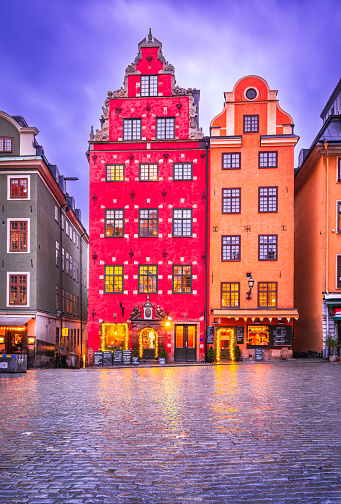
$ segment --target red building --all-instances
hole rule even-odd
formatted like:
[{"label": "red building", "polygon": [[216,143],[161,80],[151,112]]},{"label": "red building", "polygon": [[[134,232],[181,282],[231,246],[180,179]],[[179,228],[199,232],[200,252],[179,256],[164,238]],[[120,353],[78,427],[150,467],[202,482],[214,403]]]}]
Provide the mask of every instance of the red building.
[{"label": "red building", "polygon": [[90,260],[89,283],[89,363],[93,352],[99,350],[130,349],[138,351],[140,358],[156,358],[164,345],[167,352],[167,361],[204,361],[205,254],[206,165],[207,151],[199,122],[198,108],[200,91],[176,87],[174,67],[166,61],[162,53],[162,44],[149,32],[148,38],[138,43],[138,53],[133,63],[126,67],[123,88],[108,93],[103,110],[100,130],[91,131],[88,154],[90,167]]}]

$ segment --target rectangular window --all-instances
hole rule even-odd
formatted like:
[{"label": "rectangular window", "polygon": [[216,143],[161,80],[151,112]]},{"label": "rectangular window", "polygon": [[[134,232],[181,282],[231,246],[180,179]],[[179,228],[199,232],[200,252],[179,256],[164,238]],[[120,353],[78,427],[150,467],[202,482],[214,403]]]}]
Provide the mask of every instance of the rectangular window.
[{"label": "rectangular window", "polygon": [[55,220],[58,224],[59,220],[59,210],[58,206],[55,205],[55,213],[54,211],[55,216]]},{"label": "rectangular window", "polygon": [[28,196],[28,179],[26,178],[11,178],[10,181],[10,198],[27,198]]},{"label": "rectangular window", "polygon": [[278,210],[278,187],[259,187],[259,213],[276,213]]},{"label": "rectangular window", "polygon": [[157,275],[158,267],[155,265],[146,265],[144,266],[140,265],[138,271],[138,277],[139,293],[157,293]]},{"label": "rectangular window", "polygon": [[104,293],[123,293],[123,276],[124,266],[113,266],[106,265],[104,268]]},{"label": "rectangular window", "polygon": [[62,248],[62,257],[61,255],[62,261],[62,271],[64,271],[65,267],[65,251],[63,247]]},{"label": "rectangular window", "polygon": [[222,237],[222,246],[221,261],[241,261],[241,235],[226,235]]},{"label": "rectangular window", "polygon": [[71,255],[70,254],[69,263],[69,272],[71,279],[73,275],[73,259]]},{"label": "rectangular window", "polygon": [[259,152],[259,168],[277,168],[277,158],[278,154],[275,150],[274,152]]},{"label": "rectangular window", "polygon": [[56,310],[57,310],[61,309],[59,307],[59,285],[56,285]]},{"label": "rectangular window", "polygon": [[192,163],[174,163],[173,166],[173,180],[192,180],[193,178],[193,167]]},{"label": "rectangular window", "polygon": [[341,201],[338,201],[337,204],[337,229],[338,233],[341,233]]},{"label": "rectangular window", "polygon": [[107,165],[106,168],[106,181],[115,182],[124,181],[124,165],[122,164],[118,164],[114,165]]},{"label": "rectangular window", "polygon": [[241,213],[241,188],[239,188],[222,189],[222,213],[224,214]]},{"label": "rectangular window", "polygon": [[73,229],[71,225],[69,227],[69,235],[71,242],[73,238]]},{"label": "rectangular window", "polygon": [[337,165],[337,181],[340,182],[341,182],[341,158],[338,158]]},{"label": "rectangular window", "polygon": [[69,235],[69,226],[67,218],[66,221],[66,227],[65,232],[68,237]]},{"label": "rectangular window", "polygon": [[73,279],[76,280],[76,261],[73,257]]},{"label": "rectangular window", "polygon": [[258,307],[267,307],[272,308],[277,306],[277,282],[258,282]]},{"label": "rectangular window", "polygon": [[78,249],[79,247],[79,236],[77,233],[76,238],[76,243]]},{"label": "rectangular window", "polygon": [[57,241],[56,240],[55,256],[56,262],[56,266],[59,267],[59,242]]},{"label": "rectangular window", "polygon": [[253,325],[255,326],[248,326],[247,329],[247,345],[254,346],[265,346],[269,345],[269,326]]},{"label": "rectangular window", "polygon": [[156,135],[157,139],[174,139],[175,137],[175,118],[157,118],[156,121]]},{"label": "rectangular window", "polygon": [[241,167],[241,153],[223,153],[222,156],[222,169],[240,169]]},{"label": "rectangular window", "polygon": [[124,237],[124,212],[123,208],[118,210],[105,210],[105,237]]},{"label": "rectangular window", "polygon": [[173,266],[173,293],[192,293],[192,266],[187,265],[185,266]]},{"label": "rectangular window", "polygon": [[9,277],[9,290],[10,294],[9,305],[27,305],[27,274],[19,274],[15,275],[10,274]]},{"label": "rectangular window", "polygon": [[158,165],[156,164],[140,164],[139,169],[139,176],[140,174],[139,180],[142,181],[157,181],[158,179]]},{"label": "rectangular window", "polygon": [[77,260],[76,265],[76,280],[79,284],[79,263]]},{"label": "rectangular window", "polygon": [[77,329],[77,343],[78,347],[80,343],[80,331],[81,330]]},{"label": "rectangular window", "polygon": [[341,288],[341,255],[338,255],[337,258],[337,288]]},{"label": "rectangular window", "polygon": [[158,76],[156,75],[150,75],[146,76],[141,76],[140,88],[140,92],[141,96],[158,96]]},{"label": "rectangular window", "polygon": [[66,253],[65,270],[67,275],[69,275],[70,267],[70,262],[69,257],[70,259],[69,253],[66,252]]},{"label": "rectangular window", "polygon": [[141,119],[123,119],[123,139],[126,140],[140,140],[141,138]]},{"label": "rectangular window", "polygon": [[10,137],[0,137],[0,152],[11,152],[12,150],[12,138]]},{"label": "rectangular window", "polygon": [[62,214],[61,218],[62,230],[64,230],[65,226],[65,216]]},{"label": "rectangular window", "polygon": [[10,221],[10,252],[27,252],[28,232],[28,226],[27,221]]},{"label": "rectangular window", "polygon": [[258,133],[259,131],[259,115],[244,115],[243,118],[243,132],[246,133]]},{"label": "rectangular window", "polygon": [[158,209],[139,209],[139,237],[158,237]]},{"label": "rectangular window", "polygon": [[277,235],[259,235],[259,260],[277,260]]},{"label": "rectangular window", "polygon": [[192,209],[173,209],[173,237],[192,237]]},{"label": "rectangular window", "polygon": [[240,286],[239,282],[231,283],[233,282],[225,282],[221,284],[221,306],[231,308],[239,308]]},{"label": "rectangular window", "polygon": [[75,245],[76,243],[76,233],[74,229],[73,231],[73,241]]}]

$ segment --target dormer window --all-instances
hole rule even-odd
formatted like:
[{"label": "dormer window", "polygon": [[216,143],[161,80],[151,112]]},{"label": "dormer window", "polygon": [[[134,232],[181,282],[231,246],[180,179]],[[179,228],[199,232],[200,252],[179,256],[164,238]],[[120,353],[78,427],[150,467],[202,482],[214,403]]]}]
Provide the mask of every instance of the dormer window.
[{"label": "dormer window", "polygon": [[158,76],[150,75],[147,76],[141,76],[141,88],[140,90],[141,96],[158,96]]},{"label": "dormer window", "polygon": [[0,152],[11,152],[12,150],[12,138],[8,137],[0,137]]}]

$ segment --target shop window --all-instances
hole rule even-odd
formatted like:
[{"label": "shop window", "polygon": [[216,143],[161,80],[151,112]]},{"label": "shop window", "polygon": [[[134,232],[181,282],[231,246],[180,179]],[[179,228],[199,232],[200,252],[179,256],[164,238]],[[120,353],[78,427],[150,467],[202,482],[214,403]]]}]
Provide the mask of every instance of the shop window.
[{"label": "shop window", "polygon": [[174,139],[175,137],[175,118],[157,118],[156,121],[156,135],[157,139]]},{"label": "shop window", "polygon": [[244,115],[243,118],[243,132],[246,133],[258,133],[259,131],[259,115]]},{"label": "shop window", "polygon": [[277,168],[277,158],[278,154],[275,150],[274,152],[259,152],[259,168]]},{"label": "shop window", "polygon": [[241,235],[226,235],[222,237],[221,260],[224,261],[240,261],[241,257]]},{"label": "shop window", "polygon": [[140,265],[138,271],[138,281],[139,293],[157,293],[157,275],[158,267],[155,265]]},{"label": "shop window", "polygon": [[150,75],[146,76],[141,76],[140,89],[140,95],[143,96],[158,96],[158,76],[156,75]]},{"label": "shop window", "polygon": [[14,199],[18,198],[19,199],[24,199],[28,198],[28,178],[10,178],[10,198]]},{"label": "shop window", "polygon": [[174,163],[173,166],[173,180],[192,180],[193,178],[193,167],[192,163]]},{"label": "shop window", "polygon": [[142,164],[142,162],[139,166],[139,180],[142,181],[157,181],[158,179],[158,164]]},{"label": "shop window", "polygon": [[124,237],[124,212],[123,208],[118,210],[105,210],[105,237]]},{"label": "shop window", "polygon": [[222,282],[221,285],[221,306],[224,308],[239,308],[240,302],[240,282]]},{"label": "shop window", "polygon": [[259,235],[259,260],[277,260],[277,235]]},{"label": "shop window", "polygon": [[173,209],[173,237],[192,237],[192,209]]},{"label": "shop window", "polygon": [[127,323],[111,324],[113,323],[101,323],[101,350],[112,350],[117,349],[128,350],[129,346],[129,327]]},{"label": "shop window", "polygon": [[192,267],[189,265],[185,266],[184,264],[180,266],[173,266],[173,293],[192,293]]},{"label": "shop window", "polygon": [[240,169],[241,167],[241,153],[239,152],[237,153],[223,153],[222,156],[222,169]]},{"label": "shop window", "polygon": [[27,305],[27,274],[9,274],[9,305]]},{"label": "shop window", "polygon": [[123,119],[123,140],[141,140],[141,119]]},{"label": "shop window", "polygon": [[269,344],[269,326],[255,325],[250,325],[247,329],[247,345],[252,346],[268,346]]},{"label": "shop window", "polygon": [[104,266],[104,293],[123,293],[123,281],[124,277],[123,275],[124,267],[115,265],[116,266],[112,266],[106,265],[108,266]]},{"label": "shop window", "polygon": [[277,305],[277,282],[258,282],[258,307],[262,307],[275,308]]},{"label": "shop window", "polygon": [[10,221],[10,252],[27,252],[28,238],[28,221]]},{"label": "shop window", "polygon": [[278,187],[259,187],[259,207],[258,209],[259,213],[274,213],[278,211]]},{"label": "shop window", "polygon": [[241,188],[226,188],[222,190],[222,213],[226,214],[241,213]]},{"label": "shop window", "polygon": [[107,165],[106,168],[106,181],[111,182],[117,182],[124,181],[124,165],[122,164],[116,164],[114,165]]},{"label": "shop window", "polygon": [[158,209],[139,209],[139,237],[158,237]]},{"label": "shop window", "polygon": [[10,137],[0,137],[0,152],[11,152],[12,150],[12,138]]}]

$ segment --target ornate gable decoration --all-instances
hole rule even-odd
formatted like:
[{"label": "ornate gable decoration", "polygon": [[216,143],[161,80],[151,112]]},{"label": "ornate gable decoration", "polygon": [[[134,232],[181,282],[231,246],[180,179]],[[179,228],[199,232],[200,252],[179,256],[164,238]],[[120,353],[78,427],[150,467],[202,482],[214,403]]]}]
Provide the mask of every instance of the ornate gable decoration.
[{"label": "ornate gable decoration", "polygon": [[[195,100],[192,94],[190,94],[189,99],[189,138],[192,139],[202,139],[204,136],[204,132],[203,134],[202,128],[198,128],[195,118],[197,116]],[[187,90],[190,91],[192,90]]]}]

